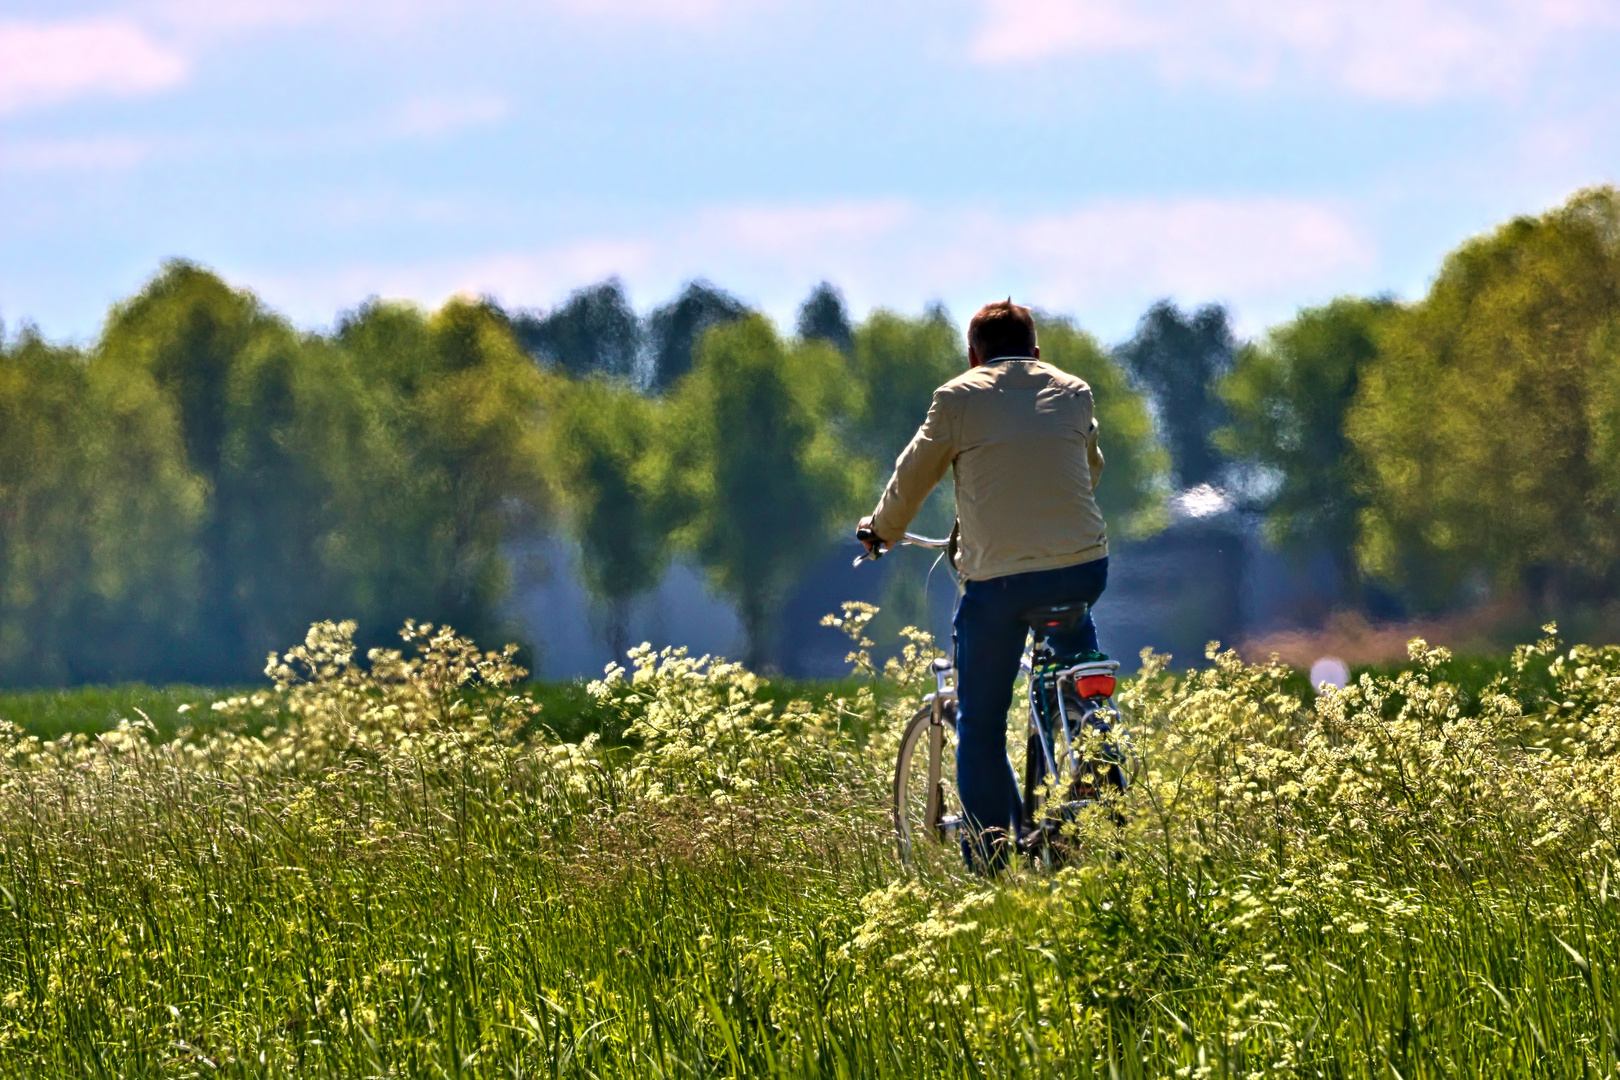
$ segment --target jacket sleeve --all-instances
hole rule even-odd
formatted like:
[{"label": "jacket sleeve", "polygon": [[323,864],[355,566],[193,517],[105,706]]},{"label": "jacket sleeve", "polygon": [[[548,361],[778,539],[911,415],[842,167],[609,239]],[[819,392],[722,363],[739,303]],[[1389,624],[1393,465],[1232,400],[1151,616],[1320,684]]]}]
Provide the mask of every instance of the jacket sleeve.
[{"label": "jacket sleeve", "polygon": [[1091,482],[1091,489],[1094,496],[1103,471],[1105,461],[1098,440],[1099,423],[1093,418],[1087,437],[1087,453]]},{"label": "jacket sleeve", "polygon": [[899,540],[933,489],[942,478],[956,456],[954,402],[946,395],[936,390],[925,421],[897,460],[895,469],[873,514],[873,527],[881,538],[892,543]]}]

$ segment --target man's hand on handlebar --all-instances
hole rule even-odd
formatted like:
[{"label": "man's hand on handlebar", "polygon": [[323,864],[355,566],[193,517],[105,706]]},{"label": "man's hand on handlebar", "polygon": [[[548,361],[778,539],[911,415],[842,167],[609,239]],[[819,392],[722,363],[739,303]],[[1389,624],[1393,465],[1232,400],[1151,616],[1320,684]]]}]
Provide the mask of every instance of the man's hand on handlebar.
[{"label": "man's hand on handlebar", "polygon": [[870,515],[859,520],[856,531],[856,537],[864,546],[869,556],[875,558],[881,556],[884,550],[891,545],[886,544],[878,535],[873,527],[873,519]]},{"label": "man's hand on handlebar", "polygon": [[862,543],[865,550],[854,561],[853,565],[858,567],[864,562],[878,559],[888,550],[902,544],[937,550],[946,550],[951,542],[947,539],[936,539],[905,532],[899,541],[891,542],[882,539],[872,526],[872,517],[865,517],[859,522],[856,532],[857,539]]}]

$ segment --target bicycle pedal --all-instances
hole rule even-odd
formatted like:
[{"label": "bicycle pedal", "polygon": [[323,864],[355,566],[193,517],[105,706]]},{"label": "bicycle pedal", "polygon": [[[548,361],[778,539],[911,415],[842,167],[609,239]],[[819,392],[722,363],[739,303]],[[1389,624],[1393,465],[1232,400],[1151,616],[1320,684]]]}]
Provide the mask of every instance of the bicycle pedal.
[{"label": "bicycle pedal", "polygon": [[1040,861],[1050,861],[1054,867],[1067,863],[1066,851],[1069,841],[1062,833],[1063,821],[1044,820],[1018,837],[1017,849],[1023,856]]},{"label": "bicycle pedal", "polygon": [[1046,817],[1023,834],[1023,838],[1033,841],[1060,835],[1067,821],[1052,817]]}]

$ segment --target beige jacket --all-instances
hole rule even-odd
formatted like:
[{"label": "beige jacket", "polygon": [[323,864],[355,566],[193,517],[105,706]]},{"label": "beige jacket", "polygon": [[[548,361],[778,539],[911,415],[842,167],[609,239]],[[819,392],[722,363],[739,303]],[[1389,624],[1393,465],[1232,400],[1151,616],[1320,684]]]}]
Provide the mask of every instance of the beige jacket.
[{"label": "beige jacket", "polygon": [[897,541],[949,466],[954,472],[961,552],[958,570],[962,580],[981,580],[1084,563],[1107,556],[1105,525],[1093,495],[1105,462],[1098,446],[1092,392],[1084,381],[1043,362],[1026,358],[1004,358],[972,368],[935,391],[926,420],[900,456],[872,519],[875,530],[884,540]]}]

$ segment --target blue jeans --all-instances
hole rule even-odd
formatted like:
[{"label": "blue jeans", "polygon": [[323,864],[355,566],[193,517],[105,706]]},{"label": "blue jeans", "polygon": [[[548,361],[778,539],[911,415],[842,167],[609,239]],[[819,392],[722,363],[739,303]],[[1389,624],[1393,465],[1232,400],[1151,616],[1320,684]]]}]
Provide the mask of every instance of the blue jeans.
[{"label": "blue jeans", "polygon": [[[1020,615],[1039,606],[1078,601],[1093,605],[1106,587],[1107,557],[1078,565],[966,583],[955,612],[954,626],[958,701],[957,736],[957,782],[968,828],[963,847],[969,866],[999,867],[1009,856],[1006,839],[1015,836],[1022,809],[1018,783],[1007,755],[1007,717],[1029,628]],[[1063,635],[1052,635],[1052,645],[1060,653],[1097,649],[1096,629],[1089,615],[1084,622]]]}]

